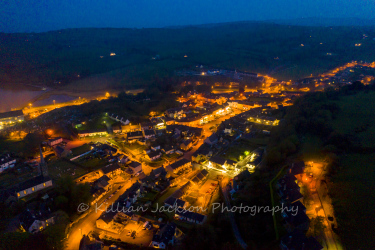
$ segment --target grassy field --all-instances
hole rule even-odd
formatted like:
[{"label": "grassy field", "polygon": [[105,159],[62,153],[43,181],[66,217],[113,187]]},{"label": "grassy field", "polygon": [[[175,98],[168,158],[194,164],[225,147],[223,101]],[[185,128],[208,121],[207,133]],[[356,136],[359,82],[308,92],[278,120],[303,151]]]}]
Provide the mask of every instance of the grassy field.
[{"label": "grassy field", "polygon": [[335,130],[341,133],[346,134],[354,135],[360,139],[362,146],[369,147],[375,147],[375,116],[372,114],[375,109],[375,93],[371,92],[367,93],[362,92],[356,95],[348,96],[342,98],[337,102],[340,107],[342,111],[337,119],[333,120],[333,126]]},{"label": "grassy field", "polygon": [[342,170],[334,178],[329,187],[329,191],[338,221],[341,239],[348,249],[361,248],[366,248],[370,249],[375,243],[375,226],[373,222],[375,217],[375,193],[372,187],[375,179],[375,174],[374,170],[375,166],[374,160],[375,154],[348,154],[341,159]]},{"label": "grassy field", "polygon": [[73,156],[77,156],[87,152],[91,150],[91,146],[88,144],[82,144],[84,145],[74,148],[71,149],[72,153]]},{"label": "grassy field", "polygon": [[62,160],[55,157],[48,162],[48,169],[50,177],[55,180],[59,179],[66,176],[71,176],[72,178],[76,178],[87,173],[87,169],[85,169],[81,167],[79,167],[72,163],[68,161]]},{"label": "grassy field", "polygon": [[[266,74],[285,80],[301,78],[313,74],[317,74],[352,60],[375,61],[375,55],[367,52],[375,49],[375,42],[370,38],[375,36],[375,31],[370,27],[306,27],[259,23],[227,23],[208,27],[202,26],[173,29],[71,29],[33,34],[0,34],[0,81],[11,83],[43,83],[71,91],[103,91],[111,89],[128,89],[151,85],[155,78],[175,75],[173,71],[199,64],[216,67]],[[363,34],[367,34],[369,39],[362,39]],[[363,45],[359,47],[353,45],[359,42]],[[156,60],[151,59],[157,55],[161,57]],[[62,84],[54,83],[55,79]],[[114,57],[109,55],[116,52]],[[328,52],[333,54],[328,56]]]}]

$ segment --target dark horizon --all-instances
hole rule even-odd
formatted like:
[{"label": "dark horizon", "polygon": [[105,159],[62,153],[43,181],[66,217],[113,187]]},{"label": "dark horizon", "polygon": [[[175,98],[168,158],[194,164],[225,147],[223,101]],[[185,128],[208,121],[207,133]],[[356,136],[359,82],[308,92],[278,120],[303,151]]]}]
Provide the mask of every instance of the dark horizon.
[{"label": "dark horizon", "polygon": [[274,0],[268,0],[260,2],[240,0],[234,2],[226,0],[215,1],[211,0],[201,1],[194,0],[187,2],[166,0],[162,1],[127,1],[111,0],[107,2],[81,0],[77,1],[62,1],[51,0],[47,2],[31,0],[23,4],[13,1],[3,1],[0,5],[0,10],[2,14],[2,22],[0,22],[0,32],[11,33],[34,32],[41,32],[73,28],[157,28],[233,22],[244,21],[264,21],[268,22],[277,20],[314,19],[354,19],[373,20],[375,15],[371,10],[375,7],[374,3],[362,0],[353,2],[346,0],[339,3],[328,1],[319,1],[308,0],[303,2]]}]

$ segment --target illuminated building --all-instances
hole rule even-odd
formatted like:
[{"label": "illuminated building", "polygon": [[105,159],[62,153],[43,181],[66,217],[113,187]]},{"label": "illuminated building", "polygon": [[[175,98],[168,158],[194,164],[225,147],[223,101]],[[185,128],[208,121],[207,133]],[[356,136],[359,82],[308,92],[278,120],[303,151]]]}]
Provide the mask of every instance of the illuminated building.
[{"label": "illuminated building", "polygon": [[0,114],[0,128],[4,126],[12,124],[18,122],[24,121],[24,115],[22,111],[23,110],[15,110],[17,111],[12,111],[1,113]]}]

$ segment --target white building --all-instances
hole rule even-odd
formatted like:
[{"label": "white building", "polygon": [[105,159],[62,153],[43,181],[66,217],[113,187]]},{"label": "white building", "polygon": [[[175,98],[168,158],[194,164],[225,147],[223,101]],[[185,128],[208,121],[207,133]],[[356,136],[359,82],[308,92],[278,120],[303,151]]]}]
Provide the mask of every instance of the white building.
[{"label": "white building", "polygon": [[9,153],[8,155],[1,157],[0,162],[0,173],[1,173],[5,170],[9,168],[13,168],[15,166],[16,160],[9,156]]}]

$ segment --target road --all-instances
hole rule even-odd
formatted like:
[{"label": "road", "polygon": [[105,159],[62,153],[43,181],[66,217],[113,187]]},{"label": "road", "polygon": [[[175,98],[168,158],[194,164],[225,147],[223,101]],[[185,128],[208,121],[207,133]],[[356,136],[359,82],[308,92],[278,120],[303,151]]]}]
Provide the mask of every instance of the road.
[{"label": "road", "polygon": [[334,218],[334,213],[330,198],[327,193],[328,191],[326,186],[322,184],[322,180],[324,180],[325,168],[326,163],[318,162],[320,163],[315,162],[310,164],[311,168],[310,169],[311,173],[313,173],[314,179],[310,180],[308,177],[303,180],[308,182],[307,184],[312,193],[313,204],[313,208],[311,206],[307,206],[308,211],[309,210],[313,209],[315,211],[314,217],[317,216],[322,216],[324,219],[324,223],[325,227],[324,232],[324,237],[325,245],[324,247],[328,249],[339,250],[343,249],[338,237],[333,231],[331,227],[332,223],[336,223],[336,219],[332,222],[328,220],[328,216]]},{"label": "road", "polygon": [[[82,235],[87,234],[97,227],[95,225],[96,220],[100,217],[101,211],[95,212],[95,204],[94,207],[91,207],[88,213],[85,217],[74,224],[66,241],[66,250],[75,250],[79,249],[79,246]],[[219,118],[209,123],[202,126],[204,138],[203,138],[188,152],[183,157],[190,160],[193,153],[204,143],[204,139],[213,133],[208,129],[211,127],[218,124],[236,114],[242,113],[238,109],[237,111]],[[229,217],[231,221],[232,225],[233,231],[238,241],[244,249],[248,246],[246,244],[241,237],[232,213],[229,213]],[[134,177],[132,181],[127,181],[125,185],[121,189],[120,191],[107,201],[109,205],[117,200],[119,196],[125,192],[135,181]],[[230,206],[230,204],[225,190],[223,188],[223,192],[225,197],[227,205]],[[109,196],[115,189],[101,199],[102,200]],[[125,153],[123,152],[119,150],[119,153]],[[131,157],[132,161],[135,158]],[[99,201],[98,206],[101,204]]]},{"label": "road", "polygon": [[[96,204],[93,205],[87,213],[86,217],[74,224],[66,241],[66,248],[64,249],[71,250],[75,250],[79,249],[79,245],[82,238],[82,235],[86,235],[94,229],[96,228],[95,223],[102,213],[99,209],[104,210],[105,209],[104,205],[100,207],[100,203],[99,201],[97,206],[98,210],[96,212]],[[125,184],[112,198],[107,201],[108,205],[109,205],[116,201],[120,195],[124,193],[136,180],[129,181],[129,179]],[[101,199],[101,202],[112,193],[117,189],[114,188],[111,192]]]},{"label": "road", "polygon": [[[236,238],[236,239],[243,249],[247,249],[247,245],[244,241],[241,236],[235,220],[234,214],[231,212],[227,212],[232,228],[233,233]],[[230,199],[228,193],[229,190],[228,189],[227,182],[223,180],[220,183],[225,201],[226,205],[229,210],[231,209]]]}]

